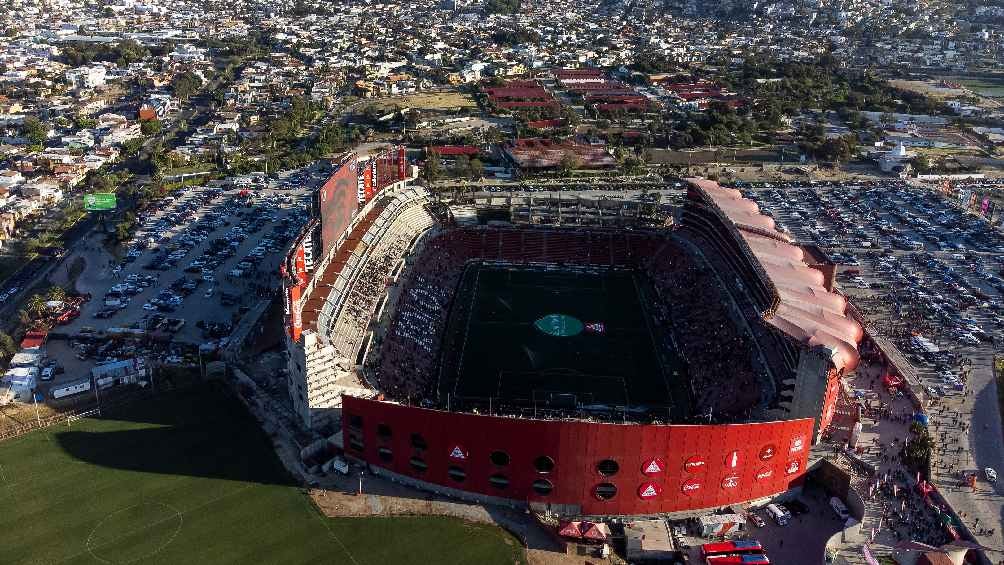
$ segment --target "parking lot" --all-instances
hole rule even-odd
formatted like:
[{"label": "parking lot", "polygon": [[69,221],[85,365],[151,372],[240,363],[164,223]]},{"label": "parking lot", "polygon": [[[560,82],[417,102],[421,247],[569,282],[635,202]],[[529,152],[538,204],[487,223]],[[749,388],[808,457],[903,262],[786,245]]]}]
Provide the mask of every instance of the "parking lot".
[{"label": "parking lot", "polygon": [[277,179],[248,185],[193,187],[157,203],[152,212],[141,215],[135,235],[114,254],[95,237],[83,241],[73,253],[87,262],[76,282],[77,291],[91,295],[77,318],[53,331],[69,339],[50,339],[46,347],[48,357],[56,362],[60,372],[46,386],[82,379],[95,364],[143,356],[147,363],[183,364],[195,362],[200,350],[209,352],[225,346],[234,327],[250,306],[273,295],[279,286],[278,267],[287,245],[307,220],[310,189],[325,179],[322,170],[313,169],[283,174]]},{"label": "parking lot", "polygon": [[768,189],[753,193],[756,199],[784,228],[789,228],[797,241],[818,243],[840,267],[838,278],[839,289],[889,336],[917,369],[931,397],[964,393],[966,374],[959,364],[975,350],[994,348],[1004,335],[1004,236],[984,221],[953,208],[938,195],[897,183],[875,187],[804,188],[781,191]]},{"label": "parking lot", "polygon": [[984,477],[986,467],[999,470],[1004,463],[1001,427],[992,363],[1004,340],[1004,237],[983,219],[955,208],[942,194],[896,181],[869,185],[758,186],[747,192],[801,243],[818,243],[838,265],[837,286],[865,316],[869,332],[889,341],[904,355],[907,366],[902,367],[922,390],[936,447],[932,463],[934,484],[961,514],[979,541],[992,547],[1002,547],[1001,531],[986,526],[1000,523],[1004,502],[996,485],[981,481],[975,490],[963,486],[962,476],[968,472]]}]

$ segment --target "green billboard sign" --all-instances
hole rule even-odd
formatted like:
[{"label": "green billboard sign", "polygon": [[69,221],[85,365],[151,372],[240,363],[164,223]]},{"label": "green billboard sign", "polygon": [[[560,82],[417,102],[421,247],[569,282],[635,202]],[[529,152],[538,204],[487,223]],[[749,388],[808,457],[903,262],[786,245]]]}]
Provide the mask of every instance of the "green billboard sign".
[{"label": "green billboard sign", "polygon": [[88,211],[99,211],[114,210],[116,207],[116,195],[113,193],[94,193],[84,195],[84,208]]}]

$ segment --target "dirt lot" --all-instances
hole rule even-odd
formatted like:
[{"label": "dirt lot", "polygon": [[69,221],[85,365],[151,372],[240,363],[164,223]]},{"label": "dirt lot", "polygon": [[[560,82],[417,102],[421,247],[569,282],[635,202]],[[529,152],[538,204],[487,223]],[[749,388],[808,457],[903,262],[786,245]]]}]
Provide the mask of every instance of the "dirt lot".
[{"label": "dirt lot", "polygon": [[[976,91],[963,85],[963,88],[952,88],[942,85],[941,80],[892,80],[888,83],[896,88],[926,95],[939,100],[943,100],[963,96],[975,96],[979,98],[978,106],[986,108],[1000,108],[1000,102],[988,97],[983,93]],[[951,82],[963,82],[963,80],[956,77],[949,77],[945,79]]]},{"label": "dirt lot", "polygon": [[612,561],[578,554],[575,547],[570,547],[567,553],[527,515],[517,510],[466,503],[422,492],[403,485],[367,474],[362,481],[363,494],[357,494],[360,483],[355,476],[326,478],[322,489],[311,489],[310,497],[324,515],[331,517],[430,515],[449,516],[472,522],[496,525],[505,529],[527,542],[527,561],[532,565],[574,565],[607,563]]},{"label": "dirt lot", "polygon": [[890,80],[889,84],[894,87],[899,89],[923,94],[938,99],[942,99],[959,96],[965,96],[969,94],[967,90],[961,88],[959,89],[941,86],[940,81],[910,80]]},{"label": "dirt lot", "polygon": [[383,111],[390,111],[396,108],[411,108],[421,110],[430,110],[453,111],[463,108],[475,108],[476,104],[469,95],[456,92],[430,92],[386,98],[373,102],[369,105]]}]

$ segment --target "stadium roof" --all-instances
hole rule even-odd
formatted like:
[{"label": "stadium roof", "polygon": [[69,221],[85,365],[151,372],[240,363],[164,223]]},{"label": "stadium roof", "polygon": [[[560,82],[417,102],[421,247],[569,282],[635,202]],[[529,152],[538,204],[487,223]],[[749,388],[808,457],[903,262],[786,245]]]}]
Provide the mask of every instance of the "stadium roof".
[{"label": "stadium roof", "polygon": [[863,336],[863,330],[860,324],[848,315],[846,299],[841,295],[831,292],[824,287],[824,274],[806,264],[805,253],[788,235],[778,230],[773,219],[761,213],[756,203],[743,197],[739,190],[723,188],[717,182],[691,177],[688,182],[697,188],[728,217],[761,265],[778,293],[779,302],[775,310],[764,314],[765,321],[797,340],[810,346],[822,345],[832,350],[832,359],[837,369],[851,371],[857,366],[859,359],[857,347]]}]

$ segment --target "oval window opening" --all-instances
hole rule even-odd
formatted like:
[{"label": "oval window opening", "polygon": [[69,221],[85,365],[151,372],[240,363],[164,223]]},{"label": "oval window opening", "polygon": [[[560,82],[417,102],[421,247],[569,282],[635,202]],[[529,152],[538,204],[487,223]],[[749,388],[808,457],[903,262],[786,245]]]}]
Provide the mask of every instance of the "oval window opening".
[{"label": "oval window opening", "polygon": [[363,425],[363,420],[361,416],[355,415],[349,415],[349,426],[358,429],[362,429]]},{"label": "oval window opening", "polygon": [[489,477],[489,483],[494,487],[500,490],[507,488],[509,484],[509,479],[505,476],[500,474],[496,474]]},{"label": "oval window opening", "polygon": [[448,470],[448,476],[456,482],[463,482],[466,478],[466,472],[459,467],[451,466]]},{"label": "oval window opening", "polygon": [[502,467],[507,466],[510,462],[510,456],[506,452],[502,451],[493,451],[490,455],[490,459],[493,464],[497,466]]},{"label": "oval window opening", "polygon": [[555,462],[551,457],[547,456],[541,456],[536,458],[534,462],[534,466],[538,473],[544,474],[552,472],[555,466]]},{"label": "oval window opening", "polygon": [[617,487],[611,483],[602,483],[595,486],[594,493],[597,498],[601,500],[611,500],[617,495]]},{"label": "oval window opening", "polygon": [[611,459],[607,459],[600,461],[597,465],[597,470],[600,475],[607,477],[615,475],[619,470],[619,464],[615,461]]},{"label": "oval window opening", "polygon": [[537,495],[545,496],[551,493],[553,489],[553,484],[549,480],[545,479],[538,479],[532,483],[532,488]]},{"label": "oval window opening", "polygon": [[417,457],[412,457],[410,460],[410,466],[415,470],[423,474],[428,468],[426,463],[421,459]]},{"label": "oval window opening", "polygon": [[411,436],[411,443],[414,448],[419,449],[427,449],[428,447],[427,443],[423,436],[414,432]]},{"label": "oval window opening", "polygon": [[377,427],[377,435],[382,439],[386,440],[392,438],[392,430],[387,424],[381,423]]}]

